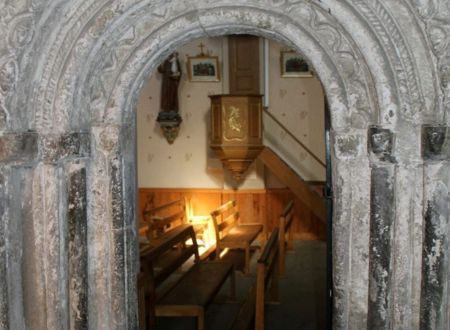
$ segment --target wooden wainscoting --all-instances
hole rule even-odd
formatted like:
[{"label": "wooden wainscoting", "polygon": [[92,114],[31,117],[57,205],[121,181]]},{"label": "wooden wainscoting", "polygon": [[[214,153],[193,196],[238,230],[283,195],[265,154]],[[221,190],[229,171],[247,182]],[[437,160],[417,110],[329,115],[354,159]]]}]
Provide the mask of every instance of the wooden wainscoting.
[{"label": "wooden wainscoting", "polygon": [[258,222],[266,225],[269,232],[276,226],[280,215],[283,211],[283,207],[292,199],[294,200],[295,210],[295,216],[293,224],[294,238],[304,240],[326,240],[326,229],[325,224],[318,219],[310,210],[287,189],[275,189],[239,190],[239,191],[215,189],[160,188],[139,188],[139,217],[142,218],[143,209],[154,207],[175,200],[186,197],[191,200],[192,212],[195,215],[208,215],[211,211],[229,200],[236,199],[242,223],[252,223]]}]

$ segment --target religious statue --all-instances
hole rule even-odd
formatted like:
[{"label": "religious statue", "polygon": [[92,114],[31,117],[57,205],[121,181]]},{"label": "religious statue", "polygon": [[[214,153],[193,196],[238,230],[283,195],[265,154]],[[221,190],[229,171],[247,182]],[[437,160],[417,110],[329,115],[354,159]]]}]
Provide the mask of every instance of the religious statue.
[{"label": "religious statue", "polygon": [[174,51],[158,68],[158,72],[162,74],[161,100],[160,105],[160,111],[157,120],[160,124],[164,135],[169,143],[172,144],[178,134],[179,126],[182,121],[181,117],[178,112],[179,111],[178,90],[179,82],[181,78],[181,67],[178,58],[178,53]]},{"label": "religious statue", "polygon": [[179,108],[178,97],[178,89],[179,83],[181,76],[181,68],[180,63],[178,59],[178,53],[174,51],[158,68],[158,72],[162,74],[161,104],[161,111],[167,111],[165,112],[173,111],[178,112]]}]

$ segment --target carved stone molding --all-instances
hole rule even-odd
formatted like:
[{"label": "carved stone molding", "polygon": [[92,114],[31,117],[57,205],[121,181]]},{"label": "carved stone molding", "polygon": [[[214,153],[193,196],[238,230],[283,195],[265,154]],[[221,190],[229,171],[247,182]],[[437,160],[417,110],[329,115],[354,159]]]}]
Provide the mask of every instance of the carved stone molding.
[{"label": "carved stone molding", "polygon": [[[33,219],[43,210],[52,216],[38,223],[39,234],[45,226],[51,240],[64,243],[66,222],[80,235],[68,238],[75,244],[88,244],[82,251],[83,266],[73,268],[77,262],[76,247],[69,250],[69,263],[83,290],[70,283],[72,312],[61,306],[50,308],[55,301],[66,301],[55,288],[61,288],[67,280],[55,276],[56,263],[67,258],[59,248],[36,252],[38,261],[52,261],[36,273],[44,279],[48,294],[39,296],[38,305],[18,295],[0,295],[0,327],[11,320],[20,326],[38,314],[38,328],[58,328],[68,320],[91,328],[136,329],[135,274],[138,270],[135,224],[135,179],[134,110],[141,87],[158,64],[180,44],[201,37],[237,33],[252,33],[277,40],[301,51],[315,69],[324,87],[330,107],[333,145],[332,159],[335,200],[333,231],[333,259],[335,291],[335,328],[363,328],[369,325],[415,329],[418,322],[410,319],[415,310],[406,305],[404,314],[392,310],[399,301],[413,301],[411,305],[418,306],[421,296],[420,288],[408,280],[401,289],[386,286],[382,279],[386,272],[411,273],[394,251],[388,262],[372,252],[372,268],[382,266],[372,281],[370,299],[393,297],[392,303],[369,302],[369,234],[372,230],[372,247],[392,245],[390,237],[381,233],[382,221],[369,229],[369,218],[376,222],[379,213],[395,229],[397,219],[406,224],[414,217],[421,217],[420,205],[424,205],[419,193],[426,185],[418,173],[414,180],[416,191],[407,202],[416,207],[413,211],[397,206],[403,190],[408,188],[406,172],[402,188],[391,186],[388,204],[383,200],[385,183],[397,182],[399,165],[394,163],[393,150],[400,159],[409,159],[408,150],[419,156],[417,127],[424,123],[438,123],[423,128],[422,151],[427,166],[443,166],[439,185],[449,179],[442,161],[448,161],[448,127],[450,120],[450,7],[448,0],[165,0],[18,0],[0,2],[0,170],[7,169],[0,179],[0,193],[8,201],[0,205],[5,212],[2,219],[13,213],[13,219]],[[68,198],[58,190],[66,182],[59,164],[86,157],[86,170],[78,169],[69,180]],[[16,251],[7,240],[22,238],[19,228],[12,234],[0,229],[0,260],[7,260],[3,251]],[[420,240],[411,238],[403,243],[412,250],[402,252],[412,259],[422,248]],[[372,189],[381,199],[370,204],[376,212],[369,211],[370,165],[375,165],[371,178],[379,184]],[[7,261],[6,276],[0,276],[0,288],[13,283],[11,261]],[[36,164],[37,174],[24,167],[10,175],[11,165]],[[89,296],[89,305],[75,303],[79,293]],[[78,205],[68,216],[64,204],[75,200]],[[34,286],[18,287],[13,290],[33,295]],[[435,244],[431,235],[426,249],[434,252]],[[21,265],[20,253],[16,253],[13,266]],[[424,328],[431,324],[426,314],[422,320]],[[432,182],[434,173],[431,168],[427,174]],[[80,307],[80,318],[72,318]],[[417,281],[423,275],[413,273]],[[37,190],[26,190],[30,184]],[[396,214],[383,214],[395,209]]]},{"label": "carved stone molding", "polygon": [[365,141],[365,137],[361,134],[350,134],[334,133],[333,135],[334,151],[336,158],[342,160],[349,160],[361,157],[365,154],[365,148],[366,150]]},{"label": "carved stone molding", "polygon": [[422,128],[422,155],[425,160],[436,161],[450,160],[450,126],[442,125],[424,125]]},{"label": "carved stone molding", "polygon": [[371,126],[368,131],[368,149],[372,160],[384,162],[396,162],[393,155],[394,145],[394,136],[393,132],[389,129],[384,128],[377,126]]},{"label": "carved stone molding", "polygon": [[27,132],[23,133],[11,133],[0,135],[0,162],[9,163],[9,162],[18,163],[32,163],[41,161],[47,163],[54,163],[64,160],[89,157],[90,151],[90,139],[89,134],[76,132],[60,135],[40,135],[35,132]]},{"label": "carved stone molding", "polygon": [[438,118],[444,120],[448,123],[450,123],[450,3],[446,0],[436,0],[430,1],[418,0],[414,0],[416,10],[418,14],[424,22],[433,51],[438,60],[438,65],[440,81],[444,100],[442,105],[443,111],[443,118]]},{"label": "carved stone molding", "polygon": [[14,134],[5,134],[0,137],[0,161],[4,162],[19,161],[34,161],[38,154],[38,135],[34,133]]}]

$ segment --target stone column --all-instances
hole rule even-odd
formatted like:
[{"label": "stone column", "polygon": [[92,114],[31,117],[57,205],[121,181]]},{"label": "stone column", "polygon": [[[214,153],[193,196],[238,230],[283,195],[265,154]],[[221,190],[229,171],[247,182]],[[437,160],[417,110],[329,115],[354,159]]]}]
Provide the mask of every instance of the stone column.
[{"label": "stone column", "polygon": [[[63,135],[40,135],[34,132],[5,134],[0,138],[1,152],[1,174],[0,193],[8,196],[2,203],[3,207],[0,240],[4,245],[0,258],[6,258],[0,269],[5,275],[0,278],[0,306],[4,312],[1,317],[2,329],[21,329],[29,328],[38,329],[67,329],[69,316],[68,303],[76,298],[69,294],[68,278],[73,275],[68,269],[67,265],[72,258],[68,255],[67,240],[69,197],[83,191],[82,187],[68,191],[65,172],[73,164],[83,168],[83,162],[89,150],[89,142],[83,133],[71,133]],[[71,291],[79,292],[80,288],[75,288]],[[81,252],[83,247],[78,246]]]},{"label": "stone column", "polygon": [[366,132],[362,130],[355,130],[351,133],[342,133],[332,132],[333,150],[332,164],[333,168],[333,231],[332,238],[333,260],[333,292],[334,302],[333,325],[334,329],[361,329],[366,326],[367,314],[367,305],[359,302],[367,301],[368,283],[368,261],[369,203],[370,172],[368,159],[366,151]]},{"label": "stone column", "polygon": [[137,327],[137,296],[136,292],[137,270],[137,244],[135,213],[136,204],[135,147],[134,124],[129,126],[100,126],[91,128],[92,156],[87,175],[88,220],[89,258],[88,262],[89,276],[89,327],[95,329],[120,329]]},{"label": "stone column", "polygon": [[423,190],[422,186],[423,178],[423,165],[418,161],[413,161],[411,154],[411,162],[406,162],[398,161],[395,172],[395,209],[400,211],[396,213],[394,227],[394,236],[392,244],[392,253],[394,260],[392,279],[392,306],[393,310],[392,325],[392,329],[407,330],[419,328],[420,303],[421,269],[422,231]]},{"label": "stone column", "polygon": [[6,223],[7,219],[6,208],[6,199],[8,195],[8,192],[6,188],[6,177],[5,168],[2,166],[0,170],[0,329],[9,329],[8,314],[9,314],[8,297],[8,288],[6,278],[7,280],[7,264],[6,241]]},{"label": "stone column", "polygon": [[65,171],[66,175],[65,179],[66,183],[67,199],[68,203],[67,226],[65,229],[67,232],[68,276],[69,306],[69,329],[88,329],[88,270],[87,266],[88,258],[87,221],[86,163],[82,162],[69,164]]},{"label": "stone column", "polygon": [[424,218],[422,264],[422,283],[421,302],[420,325],[421,329],[446,329],[450,326],[448,317],[449,313],[449,279],[450,275],[449,268],[449,226],[450,146],[450,126],[426,126],[422,128],[422,152],[425,163],[424,172]]},{"label": "stone column", "polygon": [[[24,267],[24,237],[23,228],[32,223],[32,197],[33,163],[38,154],[38,137],[36,133],[3,133],[0,138],[0,194],[5,197],[0,199],[1,210],[0,237],[0,307],[1,311],[0,320],[0,329],[25,329],[26,324],[24,317],[25,311],[24,298],[27,294],[25,290]],[[36,304],[43,306],[45,302],[41,294],[37,293],[34,296]],[[36,326],[46,326],[41,314],[37,316]]]},{"label": "stone column", "polygon": [[375,126],[368,129],[368,144],[371,161],[370,226],[369,279],[369,294],[367,328],[380,330],[383,329],[389,330],[391,326],[391,308],[392,270],[393,266],[392,253],[393,227],[395,219],[395,197],[394,193],[395,181],[395,166],[392,154],[393,146],[393,133],[388,129]]}]

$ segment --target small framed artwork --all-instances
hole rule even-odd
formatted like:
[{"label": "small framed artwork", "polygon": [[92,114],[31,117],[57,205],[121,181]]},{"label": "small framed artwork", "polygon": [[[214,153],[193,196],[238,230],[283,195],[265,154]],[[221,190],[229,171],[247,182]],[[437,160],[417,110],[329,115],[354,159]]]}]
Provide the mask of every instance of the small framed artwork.
[{"label": "small framed artwork", "polygon": [[188,57],[187,64],[188,75],[191,82],[220,82],[220,72],[218,58],[217,56],[196,56],[194,57]]},{"label": "small framed artwork", "polygon": [[308,63],[307,63],[302,55],[292,51],[282,51],[280,56],[281,62],[281,77],[311,77],[313,76],[312,72],[309,67]]}]

